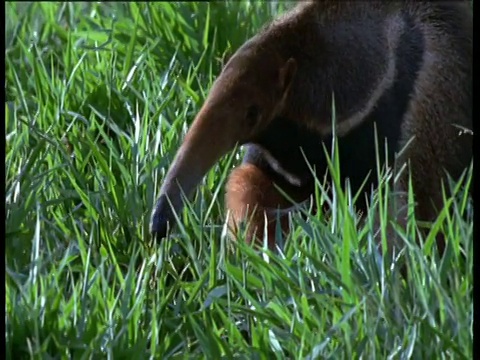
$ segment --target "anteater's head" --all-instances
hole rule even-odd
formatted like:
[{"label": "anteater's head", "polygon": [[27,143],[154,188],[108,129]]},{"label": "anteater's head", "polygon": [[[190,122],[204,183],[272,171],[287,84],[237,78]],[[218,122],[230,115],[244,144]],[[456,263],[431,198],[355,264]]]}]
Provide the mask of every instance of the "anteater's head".
[{"label": "anteater's head", "polygon": [[273,118],[281,112],[296,71],[296,63],[294,59],[284,59],[271,49],[260,47],[254,38],[241,47],[228,62],[214,84],[206,101],[195,119],[174,159],[173,163],[166,176],[157,201],[153,210],[151,221],[151,231],[158,238],[164,237],[167,231],[174,223],[173,209],[178,215],[183,206],[183,196],[189,196],[206,173],[220,158],[236,146],[249,142],[267,126]]}]

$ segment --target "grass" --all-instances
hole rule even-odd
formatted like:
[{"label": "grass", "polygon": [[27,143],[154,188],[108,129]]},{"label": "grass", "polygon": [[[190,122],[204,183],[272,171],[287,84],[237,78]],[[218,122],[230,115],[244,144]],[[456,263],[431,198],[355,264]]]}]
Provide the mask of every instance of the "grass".
[{"label": "grass", "polygon": [[[230,2],[222,3],[6,3],[6,165],[6,231],[5,238],[6,284],[6,358],[13,359],[234,358],[251,359],[290,358],[313,359],[468,359],[472,357],[473,285],[472,262],[473,218],[470,201],[463,191],[451,199],[426,238],[420,238],[413,217],[407,229],[398,229],[406,246],[393,263],[381,257],[373,243],[372,220],[361,225],[351,207],[351,197],[338,185],[331,219],[312,214],[307,221],[298,214],[292,217],[292,232],[282,253],[259,253],[240,243],[232,250],[225,233],[222,191],[228,171],[239,161],[239,152],[225,157],[209,172],[194,199],[181,214],[181,222],[170,239],[155,246],[147,245],[149,215],[158,189],[183,136],[203,102],[225,56],[231,53],[266,21],[290,4],[283,2]],[[439,257],[431,240],[440,231],[449,240],[444,258]],[[399,275],[400,263],[406,263],[409,270],[405,279]],[[319,190],[316,201],[331,201]],[[471,184],[471,168],[461,185]],[[373,208],[368,218],[381,209]]]}]

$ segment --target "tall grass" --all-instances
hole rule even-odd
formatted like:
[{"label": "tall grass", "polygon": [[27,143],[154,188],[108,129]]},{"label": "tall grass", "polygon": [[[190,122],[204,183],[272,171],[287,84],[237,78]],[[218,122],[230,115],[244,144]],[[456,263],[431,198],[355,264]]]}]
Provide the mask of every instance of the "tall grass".
[{"label": "tall grass", "polygon": [[[398,229],[406,247],[392,263],[381,256],[375,246],[371,220],[360,224],[351,206],[351,195],[338,183],[332,217],[293,215],[292,231],[279,254],[260,253],[239,242],[233,249],[226,235],[222,190],[229,170],[239,161],[239,152],[226,156],[208,173],[194,199],[181,214],[181,220],[170,240],[148,247],[148,218],[158,189],[189,124],[203,102],[224,58],[239,46],[263,24],[291,4],[283,2],[247,2],[229,1],[209,3],[6,3],[6,123],[6,229],[5,240],[6,282],[6,358],[73,358],[77,359],[118,358],[228,358],[267,359],[272,358],[467,359],[472,357],[472,255],[473,223],[471,204],[461,185],[471,186],[471,169],[425,239],[421,237],[413,220],[406,229]],[[438,256],[432,240],[437,233],[444,233],[449,242],[443,259]],[[399,275],[399,263],[406,263],[409,270],[405,279]],[[331,201],[318,187],[317,202]]]}]

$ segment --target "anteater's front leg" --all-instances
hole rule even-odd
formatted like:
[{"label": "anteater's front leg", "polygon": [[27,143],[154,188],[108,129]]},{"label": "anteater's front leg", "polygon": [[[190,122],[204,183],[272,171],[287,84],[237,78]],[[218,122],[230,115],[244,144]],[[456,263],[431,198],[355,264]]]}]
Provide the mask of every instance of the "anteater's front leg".
[{"label": "anteater's front leg", "polygon": [[298,202],[306,199],[306,189],[294,188],[291,186],[283,186],[282,181],[274,181],[269,174],[254,164],[248,163],[244,163],[233,170],[229,177],[226,187],[226,207],[229,212],[229,227],[234,236],[236,235],[240,224],[245,224],[246,228],[246,240],[249,244],[254,241],[260,245],[263,241],[264,237],[265,223],[267,227],[268,246],[271,250],[275,250],[275,236],[277,225],[277,219],[279,219],[281,228],[284,234],[288,232],[288,211],[275,211],[290,208],[294,205],[278,190],[275,184],[284,190],[293,201]]}]

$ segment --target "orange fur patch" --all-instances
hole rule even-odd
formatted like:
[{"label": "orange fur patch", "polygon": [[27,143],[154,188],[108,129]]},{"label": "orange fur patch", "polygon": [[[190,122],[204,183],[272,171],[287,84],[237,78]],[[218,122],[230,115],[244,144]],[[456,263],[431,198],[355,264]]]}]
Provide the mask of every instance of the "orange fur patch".
[{"label": "orange fur patch", "polygon": [[[259,242],[263,241],[265,222],[265,217],[267,217],[268,244],[270,249],[274,249],[275,243],[276,216],[270,211],[264,211],[279,208],[287,208],[291,205],[280,193],[275,187],[273,181],[261,170],[257,167],[251,164],[243,164],[232,171],[229,177],[226,188],[226,206],[230,213],[230,228],[233,233],[237,233],[239,224],[245,221],[247,228],[247,242],[255,241]],[[288,218],[285,216],[280,217],[282,229],[285,233],[288,229]]]}]

